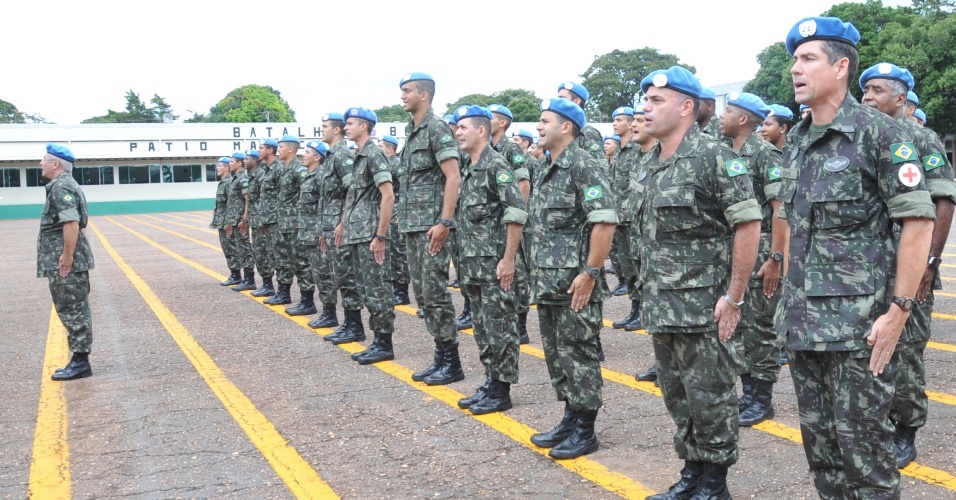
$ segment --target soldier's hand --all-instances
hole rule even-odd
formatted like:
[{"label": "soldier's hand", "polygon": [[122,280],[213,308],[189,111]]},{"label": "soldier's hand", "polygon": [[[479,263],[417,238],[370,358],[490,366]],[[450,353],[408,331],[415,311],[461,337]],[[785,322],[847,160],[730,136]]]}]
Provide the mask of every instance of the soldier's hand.
[{"label": "soldier's hand", "polygon": [[758,277],[763,279],[763,293],[768,299],[772,297],[778,288],[781,271],[781,264],[772,260],[773,259],[768,259],[761,267],[757,274]]},{"label": "soldier's hand", "polygon": [[739,321],[741,315],[741,311],[733,307],[722,298],[719,298],[715,307],[714,313],[714,317],[718,324],[718,333],[720,341],[725,341],[730,340],[733,336]]},{"label": "soldier's hand", "polygon": [[880,375],[893,356],[897,344],[909,314],[904,312],[899,307],[890,306],[890,311],[882,315],[875,321],[870,333],[866,340],[868,345],[873,348],[870,358],[869,369],[875,377]]},{"label": "soldier's hand", "polygon": [[428,238],[430,239],[429,252],[431,256],[435,256],[439,253],[447,238],[449,233],[449,228],[439,223],[431,228],[427,233]]},{"label": "soldier's hand", "polygon": [[576,312],[580,312],[589,301],[595,284],[595,279],[586,273],[580,273],[573,281],[567,293],[572,294],[571,308]]},{"label": "soldier's hand", "polygon": [[382,266],[384,263],[385,252],[386,246],[386,242],[381,240],[377,238],[373,238],[370,244],[369,248],[373,255],[377,264]]},{"label": "soldier's hand", "polygon": [[233,227],[231,226],[225,226],[224,228],[225,234],[226,232],[227,237],[232,237],[233,229]]},{"label": "soldier's hand", "polygon": [[501,259],[497,265],[496,272],[496,276],[499,281],[500,285],[503,290],[508,291],[513,283],[515,271],[515,260]]},{"label": "soldier's hand", "polygon": [[935,271],[932,267],[927,266],[918,288],[916,296],[916,300],[921,303],[926,300],[930,292]]},{"label": "soldier's hand", "polygon": [[335,243],[336,248],[341,247],[344,231],[344,223],[339,223],[341,224],[337,225],[334,231]]},{"label": "soldier's hand", "polygon": [[246,221],[241,221],[238,226],[239,230],[241,236],[245,237],[247,234],[248,225]]},{"label": "soldier's hand", "polygon": [[318,243],[322,252],[326,252],[327,250],[325,237],[321,236],[318,239]]},{"label": "soldier's hand", "polygon": [[68,256],[62,253],[59,260],[59,273],[61,277],[65,277],[69,275],[72,269],[73,261],[73,255]]}]

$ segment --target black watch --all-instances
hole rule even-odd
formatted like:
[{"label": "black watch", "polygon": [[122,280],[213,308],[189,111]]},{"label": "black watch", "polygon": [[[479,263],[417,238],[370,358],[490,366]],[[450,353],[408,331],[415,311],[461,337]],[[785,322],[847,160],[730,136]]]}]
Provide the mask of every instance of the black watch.
[{"label": "black watch", "polygon": [[941,257],[931,256],[930,256],[928,260],[928,267],[932,267],[934,269],[938,269],[942,261]]},{"label": "black watch", "polygon": [[783,253],[779,251],[774,251],[771,255],[772,260],[779,263],[782,262],[783,258]]},{"label": "black watch", "polygon": [[590,276],[597,281],[601,274],[601,269],[597,267],[591,267],[586,265],[584,268],[584,272]]},{"label": "black watch", "polygon": [[388,237],[384,235],[380,235],[376,234],[375,237],[375,238],[380,240],[383,241],[388,241],[389,239]]},{"label": "black watch", "polygon": [[901,308],[904,312],[909,312],[915,307],[916,303],[912,298],[905,296],[892,296],[892,302]]},{"label": "black watch", "polygon": [[453,223],[454,222],[450,219],[440,219],[440,223],[444,226],[450,228],[452,227]]}]

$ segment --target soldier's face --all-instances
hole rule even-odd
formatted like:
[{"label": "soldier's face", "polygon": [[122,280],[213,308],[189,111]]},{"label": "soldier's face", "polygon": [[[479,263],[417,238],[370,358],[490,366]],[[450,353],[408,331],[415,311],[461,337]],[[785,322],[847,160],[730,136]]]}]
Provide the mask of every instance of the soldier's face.
[{"label": "soldier's face", "polygon": [[627,135],[628,131],[630,131],[631,123],[634,119],[632,117],[625,115],[619,115],[615,116],[612,122],[612,127],[616,135],[622,136]]},{"label": "soldier's face", "polygon": [[245,160],[244,159],[244,164],[245,168],[250,169],[256,166],[256,160],[255,158],[251,156],[247,156]]},{"label": "soldier's face", "polygon": [[849,61],[844,57],[833,64],[829,63],[827,54],[824,50],[824,42],[820,40],[812,40],[802,44],[796,49],[791,74],[793,82],[796,102],[802,104],[812,105],[816,103],[822,103],[826,98],[839,90],[841,86],[845,86],[846,69]]},{"label": "soldier's face", "polygon": [[728,137],[733,137],[737,135],[739,131],[739,126],[741,115],[740,111],[735,106],[726,106],[720,117],[720,121],[719,130],[722,135]]},{"label": "soldier's face", "polygon": [[235,158],[232,158],[229,165],[229,169],[231,172],[235,172],[242,168],[243,164],[242,161]]},{"label": "soldier's face", "polygon": [[771,117],[769,117],[762,122],[759,134],[766,141],[775,144],[783,134],[783,128],[776,120]]},{"label": "soldier's face", "polygon": [[906,93],[894,96],[890,85],[890,81],[885,79],[871,79],[865,83],[862,104],[878,110],[893,117],[905,103]]},{"label": "soldier's face", "polygon": [[475,126],[474,120],[468,118],[458,121],[458,126],[455,132],[455,136],[462,150],[469,152],[478,152],[482,145],[481,141],[487,142],[487,135],[483,138],[481,132],[482,128]]},{"label": "soldier's face", "polygon": [[689,102],[684,95],[669,89],[650,86],[647,91],[644,109],[645,130],[650,136],[658,138],[664,137],[677,128],[683,114],[682,103]]},{"label": "soldier's face", "polygon": [[419,91],[415,82],[409,82],[401,86],[401,98],[403,105],[403,109],[408,112],[413,112],[418,110],[422,102],[424,102],[424,93],[420,92]]},{"label": "soldier's face", "polygon": [[294,143],[290,142],[283,142],[279,144],[278,149],[279,157],[285,160],[291,160],[296,154],[298,150],[298,145]]},{"label": "soldier's face", "polygon": [[643,114],[638,114],[640,115],[635,115],[633,121],[631,122],[631,126],[632,140],[639,141],[641,137],[641,134],[646,134],[644,125],[645,123]]},{"label": "soldier's face", "polygon": [[317,152],[310,148],[306,148],[303,156],[304,158],[304,162],[307,166],[311,167],[317,163],[320,156]]},{"label": "soldier's face", "polygon": [[263,144],[259,144],[258,148],[260,156],[261,157],[268,155],[268,151],[267,147]]},{"label": "soldier's face", "polygon": [[578,97],[573,94],[570,90],[562,88],[558,92],[557,96],[563,98],[575,103],[583,108],[583,101]]},{"label": "soldier's face", "polygon": [[41,175],[45,178],[50,180],[54,179],[57,173],[58,163],[56,159],[48,155],[44,155],[41,159],[39,163],[41,170]]},{"label": "soldier's face", "polygon": [[616,141],[609,139],[604,142],[603,148],[605,155],[609,157],[613,155],[616,149]]},{"label": "soldier's face", "polygon": [[218,174],[220,178],[225,177],[225,176],[229,171],[229,167],[227,164],[223,163],[217,163],[217,174]]},{"label": "soldier's face", "polygon": [[[562,124],[559,122],[558,115],[551,111],[543,111],[536,128],[539,135],[539,147],[544,150],[555,149],[560,144],[561,140]],[[570,128],[570,123],[567,124]]]},{"label": "soldier's face", "polygon": [[537,144],[531,144],[528,148],[528,154],[529,154],[537,158],[539,153],[539,148]]}]

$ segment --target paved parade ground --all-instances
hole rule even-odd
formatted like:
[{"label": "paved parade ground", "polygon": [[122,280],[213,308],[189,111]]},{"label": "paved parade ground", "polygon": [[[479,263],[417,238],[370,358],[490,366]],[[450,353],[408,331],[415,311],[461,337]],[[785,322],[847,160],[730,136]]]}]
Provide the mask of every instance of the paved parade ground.
[{"label": "paved parade ground", "polygon": [[[635,381],[633,374],[653,364],[651,341],[645,333],[610,329],[610,322],[627,315],[630,299],[616,296],[604,303],[605,404],[596,422],[600,451],[572,461],[554,461],[528,441],[530,434],[551,429],[564,412],[548,380],[534,310],[529,317],[530,345],[521,346],[520,381],[512,388],[513,410],[478,417],[456,407],[457,399],[473,393],[484,377],[473,337],[462,334],[461,351],[466,380],[434,388],[409,378],[432,360],[434,343],[412,306],[396,307],[395,360],[361,367],[347,355],[364,347],[357,344],[335,346],[320,339],[332,330],[313,331],[305,325],[311,317],[288,317],[283,308],[218,285],[228,273],[216,231],[208,229],[210,211],[93,217],[86,232],[97,261],[91,274],[93,326],[92,377],[63,383],[50,381],[51,372],[67,363],[66,335],[53,311],[46,279],[35,278],[38,220],[0,221],[0,302],[2,365],[0,369],[0,498],[136,497],[141,498],[199,498],[229,496],[244,498],[446,498],[472,496],[487,498],[643,498],[676,482],[681,465],[671,447],[674,426],[653,383]],[[945,290],[937,295],[932,341],[926,351],[927,383],[931,398],[929,424],[917,434],[919,458],[902,471],[902,498],[956,499],[956,238],[952,237],[941,268]],[[740,461],[730,469],[728,481],[734,498],[783,499],[816,498],[800,439],[795,395],[788,369],[784,368],[774,392],[775,419],[740,431]],[[461,310],[462,296],[453,290],[456,309]]]}]

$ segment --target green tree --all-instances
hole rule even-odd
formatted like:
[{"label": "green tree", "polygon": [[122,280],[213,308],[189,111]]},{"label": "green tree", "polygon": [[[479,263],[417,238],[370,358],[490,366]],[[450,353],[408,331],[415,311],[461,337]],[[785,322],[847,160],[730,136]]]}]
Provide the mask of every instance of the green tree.
[{"label": "green tree", "polygon": [[455,101],[447,104],[446,110],[446,114],[450,114],[459,107],[465,105],[477,105],[486,107],[495,102],[491,95],[483,94],[470,94],[461,97]]},{"label": "green tree", "polygon": [[173,119],[177,118],[172,112],[172,108],[167,104],[163,98],[155,94],[151,101],[154,107],[150,107],[132,90],[128,90],[125,96],[126,101],[125,110],[119,112],[108,109],[106,115],[99,116],[90,118],[82,121],[82,123],[158,123],[163,122],[164,116],[169,115]]},{"label": "green tree", "polygon": [[540,106],[541,99],[534,92],[524,89],[508,89],[489,94],[472,94],[464,96],[453,102],[448,104],[446,113],[450,113],[462,105],[473,105],[488,106],[492,104],[503,104],[511,110],[514,122],[537,122],[540,116]]},{"label": "green tree", "polygon": [[278,91],[268,86],[250,84],[235,89],[230,92],[212,108],[206,118],[207,122],[295,122],[295,114],[287,102],[283,99]]},{"label": "green tree", "polygon": [[11,103],[4,100],[0,99],[0,123],[11,124],[20,124],[25,123],[25,117],[23,113],[19,111],[17,107]]},{"label": "green tree", "polygon": [[155,93],[150,102],[153,106],[149,109],[154,117],[161,122],[172,122],[180,117],[174,114],[171,106],[161,97],[156,94]]},{"label": "green tree", "polygon": [[696,72],[695,67],[681,64],[677,56],[670,54],[662,54],[656,49],[646,47],[627,51],[615,50],[609,53],[598,56],[585,72],[580,75],[583,79],[582,84],[588,89],[590,96],[585,109],[589,121],[609,121],[613,110],[621,106],[633,106],[635,96],[640,90],[640,81],[651,71],[680,64],[692,72]]},{"label": "green tree", "polygon": [[407,122],[411,120],[411,114],[403,110],[403,105],[397,104],[396,105],[384,106],[378,109],[374,110],[379,122]]},{"label": "green tree", "polygon": [[744,86],[744,91],[752,93],[761,97],[768,103],[785,105],[796,111],[798,106],[794,99],[794,93],[790,69],[792,65],[792,60],[786,49],[784,42],[778,42],[766,48],[758,54],[757,59],[760,69],[752,80]]}]

